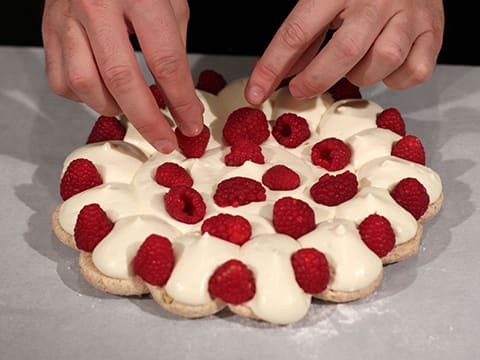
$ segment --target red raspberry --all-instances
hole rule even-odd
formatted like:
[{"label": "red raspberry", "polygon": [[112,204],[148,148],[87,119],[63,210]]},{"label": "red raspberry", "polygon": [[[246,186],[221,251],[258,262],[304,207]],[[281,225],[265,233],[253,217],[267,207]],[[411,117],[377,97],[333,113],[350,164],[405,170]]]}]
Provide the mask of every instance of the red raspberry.
[{"label": "red raspberry", "polygon": [[315,215],[313,210],[305,201],[291,197],[283,197],[275,202],[273,210],[273,226],[277,232],[288,235],[296,239],[315,229],[316,226],[315,221]]},{"label": "red raspberry", "polygon": [[291,262],[295,275],[296,280],[299,285],[306,293],[313,294],[317,294],[326,289],[330,279],[329,264],[324,254],[314,248],[304,248],[295,252],[291,257]]},{"label": "red raspberry", "polygon": [[157,104],[160,109],[164,109],[166,107],[166,103],[164,98],[160,91],[160,90],[156,84],[153,84],[149,86],[150,90],[152,93],[155,99]]},{"label": "red raspberry", "polygon": [[190,187],[183,185],[178,185],[171,188],[164,196],[165,206],[166,210],[170,216],[178,221],[188,224],[196,224],[204,218],[206,211],[206,206],[200,193]]},{"label": "red raspberry", "polygon": [[78,249],[89,252],[92,252],[96,246],[113,228],[113,222],[108,217],[98,203],[93,203],[84,206],[79,212],[74,229],[74,238]]},{"label": "red raspberry", "polygon": [[196,87],[197,89],[202,90],[216,95],[226,86],[226,81],[223,76],[219,73],[211,69],[204,69],[199,75],[198,81]]},{"label": "red raspberry", "polygon": [[329,171],[335,171],[343,169],[350,162],[351,154],[351,150],[349,146],[341,140],[336,138],[327,138],[320,141],[312,147],[311,156],[312,163],[322,167]]},{"label": "red raspberry", "polygon": [[401,139],[393,145],[391,155],[395,156],[423,165],[426,163],[425,157],[425,153],[423,145],[420,139],[413,135],[407,135]]},{"label": "red raspberry", "polygon": [[178,127],[175,130],[175,132],[179,148],[183,155],[188,158],[200,158],[204,154],[210,138],[210,131],[208,127],[204,125],[202,131],[198,135],[191,137],[186,136],[182,133]]},{"label": "red raspberry", "polygon": [[262,183],[266,186],[271,190],[292,190],[297,188],[300,184],[300,177],[296,172],[284,165],[275,165],[267,170],[262,177]]},{"label": "red raspberry", "polygon": [[229,206],[236,207],[254,202],[266,201],[266,191],[260,182],[246,177],[237,176],[223,180],[219,183],[213,197],[214,201],[218,206],[223,207]]},{"label": "red raspberry", "polygon": [[304,118],[292,113],[285,113],[277,118],[273,127],[272,132],[273,137],[282,145],[288,148],[295,148],[309,138],[311,134],[307,121]]},{"label": "red raspberry", "polygon": [[125,128],[122,124],[116,117],[106,116],[101,115],[96,121],[89,135],[87,140],[87,144],[106,141],[113,140],[123,140],[126,132]]},{"label": "red raspberry", "polygon": [[358,186],[356,175],[349,171],[345,171],[344,173],[336,175],[325,174],[311,187],[310,194],[314,201],[320,204],[328,206],[335,206],[351,199],[357,194]]},{"label": "red raspberry", "polygon": [[171,188],[176,185],[184,185],[190,187],[193,185],[193,180],[189,173],[185,169],[179,165],[175,163],[171,162],[166,162],[157,167],[155,175],[155,181],[160,185]]},{"label": "red raspberry", "polygon": [[204,221],[201,228],[201,233],[209,233],[209,234],[238,245],[241,245],[250,239],[251,235],[251,225],[247,219],[239,215],[234,215],[223,213],[216,215],[209,218]]},{"label": "red raspberry", "polygon": [[406,132],[405,122],[398,109],[394,108],[388,108],[377,114],[376,119],[376,123],[377,127],[391,130],[401,136],[405,136]]},{"label": "red raspberry", "polygon": [[172,244],[168,238],[155,234],[150,234],[145,240],[139,248],[133,260],[133,269],[134,273],[141,277],[144,281],[152,285],[159,286],[164,286],[167,282],[173,270],[175,259]]},{"label": "red raspberry", "polygon": [[80,158],[72,161],[68,166],[60,182],[60,193],[63,200],[65,200],[78,193],[102,184],[103,181],[94,164],[89,159]]},{"label": "red raspberry", "polygon": [[398,182],[396,186],[391,190],[391,195],[397,203],[408,211],[418,220],[426,211],[429,205],[430,199],[426,189],[423,184],[418,181],[417,179],[409,177],[410,178],[405,178]]},{"label": "red raspberry", "polygon": [[362,97],[359,87],[350,82],[347,78],[342,78],[336,83],[328,90],[332,95],[335,101],[346,99],[361,99]]},{"label": "red raspberry", "polygon": [[227,119],[223,129],[223,135],[226,141],[230,145],[232,145],[241,139],[247,139],[259,145],[265,141],[268,138],[269,134],[268,122],[266,116],[262,110],[250,107],[242,107],[232,112]]},{"label": "red raspberry", "polygon": [[226,155],[224,159],[227,166],[239,166],[243,165],[245,161],[251,161],[258,164],[264,164],[265,162],[261,147],[255,143],[249,140],[240,139],[231,146],[230,153]]},{"label": "red raspberry", "polygon": [[256,290],[255,281],[253,273],[241,260],[231,259],[219,266],[209,279],[208,288],[210,295],[214,298],[219,298],[227,303],[237,305],[250,300],[254,297]]},{"label": "red raspberry", "polygon": [[377,214],[372,214],[367,217],[359,224],[358,228],[360,235],[366,246],[378,256],[383,257],[389,253],[395,247],[395,234],[388,219],[381,215]]}]

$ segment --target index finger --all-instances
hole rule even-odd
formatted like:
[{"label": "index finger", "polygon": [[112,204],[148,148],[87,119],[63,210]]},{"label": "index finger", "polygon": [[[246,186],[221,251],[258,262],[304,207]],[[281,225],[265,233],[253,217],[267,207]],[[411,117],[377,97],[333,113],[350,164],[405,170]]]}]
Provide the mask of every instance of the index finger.
[{"label": "index finger", "polygon": [[151,2],[148,13],[144,11],[144,7],[138,6],[134,1],[130,14],[130,20],[136,30],[137,37],[150,70],[161,89],[167,103],[168,108],[175,121],[185,135],[190,136],[196,135],[203,129],[203,106],[196,95],[183,37],[184,29],[180,24],[172,7],[169,1],[160,1],[156,0]]},{"label": "index finger", "polygon": [[263,54],[257,62],[252,72],[246,87],[246,96],[248,101],[253,104],[260,104],[270,95],[284,77],[288,74],[290,69],[313,42],[327,31],[331,22],[341,10],[342,6],[341,1],[299,1],[277,31]]},{"label": "index finger", "polygon": [[101,7],[92,6],[84,12],[83,22],[91,44],[97,63],[98,67],[106,86],[119,105],[123,112],[142,135],[148,141],[158,150],[162,152],[170,152],[176,147],[176,138],[173,131],[158,107],[156,102],[147,85],[139,67],[134,51],[131,45],[122,10],[106,1]]}]

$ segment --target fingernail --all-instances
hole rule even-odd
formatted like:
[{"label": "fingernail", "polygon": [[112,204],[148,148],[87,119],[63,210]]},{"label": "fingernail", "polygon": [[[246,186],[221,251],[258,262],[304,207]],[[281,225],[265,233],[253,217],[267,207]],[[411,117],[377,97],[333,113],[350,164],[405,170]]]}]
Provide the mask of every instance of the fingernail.
[{"label": "fingernail", "polygon": [[265,93],[263,89],[256,85],[251,85],[247,90],[247,97],[250,103],[254,104],[255,105],[260,105],[264,100]]},{"label": "fingernail", "polygon": [[192,137],[199,135],[203,129],[203,123],[199,124],[195,123],[186,123],[188,124],[183,124],[180,128],[181,131],[185,136]]},{"label": "fingernail", "polygon": [[163,140],[158,140],[153,143],[153,145],[157,151],[158,151],[165,154],[171,153],[175,148],[175,146],[172,142],[168,140],[162,139]]}]

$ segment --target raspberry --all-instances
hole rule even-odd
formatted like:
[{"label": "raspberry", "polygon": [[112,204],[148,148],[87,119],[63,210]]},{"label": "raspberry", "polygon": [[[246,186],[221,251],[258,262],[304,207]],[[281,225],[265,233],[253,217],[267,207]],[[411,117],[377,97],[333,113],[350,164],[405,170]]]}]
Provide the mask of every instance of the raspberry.
[{"label": "raspberry", "polygon": [[174,266],[175,259],[172,244],[168,238],[155,234],[150,234],[145,240],[139,248],[133,260],[133,271],[145,281],[151,285],[160,286],[164,286],[167,282],[170,276]]},{"label": "raspberry", "polygon": [[156,84],[153,84],[149,86],[150,90],[152,93],[155,99],[157,104],[160,109],[164,109],[166,107],[166,103],[164,98],[160,91],[160,90]]},{"label": "raspberry", "polygon": [[226,155],[224,159],[227,166],[239,166],[243,165],[245,161],[251,161],[258,164],[264,164],[265,162],[261,147],[255,143],[249,140],[240,139],[231,146],[230,153]]},{"label": "raspberry", "polygon": [[209,141],[210,135],[210,131],[208,127],[204,125],[202,131],[198,135],[191,137],[186,136],[182,133],[178,127],[175,130],[175,132],[179,148],[183,155],[188,158],[200,158],[204,154]]},{"label": "raspberry", "polygon": [[284,165],[275,165],[267,170],[262,177],[262,183],[266,186],[271,190],[292,190],[297,188],[300,184],[300,177],[296,172]]},{"label": "raspberry", "polygon": [[229,304],[240,304],[250,300],[254,297],[256,290],[255,281],[253,273],[241,260],[231,259],[219,266],[209,279],[208,288],[210,294],[213,298],[217,297]]},{"label": "raspberry", "polygon": [[199,193],[193,188],[183,185],[178,185],[171,188],[164,196],[165,206],[166,210],[171,217],[181,222],[188,224],[196,224],[204,218],[206,211],[206,206],[200,193]]},{"label": "raspberry", "polygon": [[406,132],[405,122],[397,108],[388,108],[377,114],[376,119],[376,123],[377,127],[391,130],[401,136],[405,136]]},{"label": "raspberry", "polygon": [[223,76],[219,73],[211,69],[204,69],[199,75],[198,81],[196,87],[197,89],[202,90],[216,95],[226,86],[226,81]]},{"label": "raspberry", "polygon": [[304,118],[292,113],[285,113],[277,118],[273,127],[272,132],[273,137],[282,145],[288,148],[295,148],[309,138],[311,134],[307,121]]},{"label": "raspberry", "polygon": [[391,190],[391,195],[397,203],[408,211],[418,220],[426,211],[429,205],[430,199],[426,189],[417,179],[409,177],[410,178],[405,178],[398,182],[396,186]]},{"label": "raspberry", "polygon": [[330,279],[329,264],[324,254],[314,248],[302,248],[291,255],[291,262],[295,275],[296,280],[299,285],[306,293],[313,294],[317,294],[326,289]]},{"label": "raspberry", "polygon": [[102,184],[103,181],[94,164],[89,160],[84,158],[80,158],[72,161],[68,166],[60,182],[60,193],[63,200],[65,200],[78,193]]},{"label": "raspberry", "polygon": [[107,216],[103,209],[97,203],[93,203],[84,206],[79,212],[74,229],[74,237],[77,248],[88,252],[92,252],[96,246],[113,228],[113,223]]},{"label": "raspberry", "polygon": [[266,116],[262,110],[250,107],[242,107],[232,112],[228,117],[223,129],[223,134],[224,138],[229,145],[232,145],[241,139],[249,140],[259,145],[265,141],[268,138],[269,134],[268,122]]},{"label": "raspberry", "polygon": [[89,135],[87,140],[87,144],[105,141],[114,140],[123,140],[126,132],[125,128],[122,124],[116,117],[106,116],[101,115],[96,121]]},{"label": "raspberry", "polygon": [[273,226],[277,232],[288,235],[296,239],[315,229],[316,226],[315,221],[315,215],[313,210],[305,201],[291,197],[283,197],[275,202],[273,210]]},{"label": "raspberry", "polygon": [[359,87],[350,82],[347,78],[342,78],[336,83],[328,90],[332,95],[335,101],[346,99],[361,99],[362,97]]},{"label": "raspberry", "polygon": [[335,206],[349,200],[355,196],[358,190],[358,184],[356,175],[349,171],[346,171],[341,174],[335,175],[326,174],[319,178],[319,180],[310,188],[310,194],[314,201],[320,204],[328,206]]},{"label": "raspberry", "polygon": [[157,167],[155,175],[155,181],[160,185],[171,188],[176,185],[184,185],[190,187],[193,185],[193,180],[189,173],[185,169],[179,165],[175,163],[171,162],[166,162]]},{"label": "raspberry", "polygon": [[209,233],[209,234],[238,245],[241,245],[250,239],[251,235],[251,225],[247,219],[239,215],[234,215],[223,213],[216,215],[209,218],[204,221],[201,228],[201,233]]},{"label": "raspberry", "polygon": [[312,163],[322,167],[329,171],[335,171],[343,169],[350,162],[351,154],[351,150],[349,146],[341,140],[336,138],[327,138],[317,143],[312,147],[311,158]]},{"label": "raspberry", "polygon": [[396,156],[422,165],[426,164],[424,147],[419,138],[413,135],[406,135],[401,139],[393,145],[391,155]]},{"label": "raspberry", "polygon": [[381,215],[377,214],[372,214],[367,217],[359,224],[358,228],[360,235],[366,246],[378,256],[383,257],[389,253],[395,247],[395,234],[388,219]]},{"label": "raspberry", "polygon": [[213,197],[214,201],[218,206],[223,207],[229,206],[236,207],[254,202],[266,201],[266,191],[260,182],[246,177],[237,176],[223,180],[219,183]]}]

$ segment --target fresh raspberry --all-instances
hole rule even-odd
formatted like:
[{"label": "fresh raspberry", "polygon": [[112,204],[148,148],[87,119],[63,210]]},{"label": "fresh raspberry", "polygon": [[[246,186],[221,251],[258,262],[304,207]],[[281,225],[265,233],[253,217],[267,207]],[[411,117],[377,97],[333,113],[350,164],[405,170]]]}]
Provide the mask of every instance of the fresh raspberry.
[{"label": "fresh raspberry", "polygon": [[256,290],[254,275],[252,271],[245,264],[239,260],[231,259],[219,266],[209,279],[208,288],[210,295],[214,298],[219,298],[227,303],[237,305],[250,300],[254,297]]},{"label": "fresh raspberry", "polygon": [[314,201],[320,204],[328,206],[335,206],[351,199],[357,194],[358,186],[356,175],[349,171],[336,175],[325,174],[310,188],[310,194]]},{"label": "fresh raspberry", "polygon": [[288,235],[296,239],[315,229],[316,226],[315,221],[315,215],[313,210],[309,205],[309,204],[299,199],[291,197],[283,197],[275,202],[273,210],[273,226],[277,232]]},{"label": "fresh raspberry", "polygon": [[153,84],[149,86],[149,87],[155,99],[157,104],[160,109],[165,109],[166,105],[165,99],[164,98],[160,91],[160,90],[156,84]]},{"label": "fresh raspberry", "polygon": [[166,210],[171,217],[181,222],[188,224],[196,224],[204,218],[206,211],[206,206],[200,193],[193,188],[183,185],[178,185],[171,188],[164,196],[165,206]]},{"label": "fresh raspberry", "polygon": [[209,234],[238,245],[241,245],[250,239],[252,230],[251,225],[247,219],[239,215],[233,215],[225,213],[219,214],[209,218],[204,221],[201,228],[201,233],[209,233]]},{"label": "fresh raspberry", "polygon": [[331,94],[335,101],[346,99],[361,99],[362,97],[359,87],[350,82],[347,78],[342,78],[336,83],[328,90]]},{"label": "fresh raspberry", "polygon": [[238,176],[230,178],[224,180],[219,183],[213,197],[214,201],[218,206],[223,207],[229,206],[236,207],[248,204],[252,202],[260,202],[266,200],[266,191],[262,184],[254,179]]},{"label": "fresh raspberry", "polygon": [[96,186],[101,185],[103,181],[94,164],[90,160],[83,158],[72,160],[68,166],[60,182],[60,193],[63,200],[66,200],[72,196],[83,191]]},{"label": "fresh raspberry", "polygon": [[208,127],[204,124],[202,131],[198,135],[191,137],[186,136],[182,133],[178,127],[175,130],[175,132],[179,148],[183,155],[188,158],[200,158],[204,154],[210,138],[210,131]]},{"label": "fresh raspberry", "polygon": [[381,215],[377,214],[371,214],[360,223],[358,227],[359,232],[362,239],[368,248],[381,258],[388,254],[395,246],[395,234],[388,219]]},{"label": "fresh raspberry", "polygon": [[426,189],[423,184],[414,178],[409,177],[401,180],[396,185],[391,191],[391,195],[397,203],[408,211],[418,220],[426,211],[429,205],[430,199]]},{"label": "fresh raspberry", "polygon": [[172,244],[168,238],[155,234],[150,234],[145,240],[139,248],[133,260],[133,269],[134,273],[141,277],[146,282],[155,286],[164,286],[167,282],[173,270],[175,259]]},{"label": "fresh raspberry", "polygon": [[106,116],[101,115],[96,121],[89,135],[87,140],[87,144],[105,141],[114,140],[123,140],[126,132],[125,128],[122,124],[116,117]]},{"label": "fresh raspberry", "polygon": [[196,88],[216,95],[225,87],[226,81],[224,77],[219,73],[214,70],[210,69],[204,69],[199,75],[197,83]]},{"label": "fresh raspberry", "polygon": [[341,140],[337,138],[327,138],[318,142],[312,147],[311,158],[312,163],[322,167],[329,171],[335,171],[340,170],[347,166],[351,158],[351,150],[349,146]]},{"label": "fresh raspberry", "polygon": [[113,222],[108,217],[98,203],[93,203],[84,206],[79,212],[74,229],[74,238],[78,249],[89,252],[92,252],[97,245],[113,228]]},{"label": "fresh raspberry", "polygon": [[260,109],[249,107],[243,107],[233,111],[228,117],[223,129],[223,134],[224,138],[229,145],[232,145],[241,139],[247,139],[259,145],[265,141],[269,136],[268,122],[265,113]]},{"label": "fresh raspberry", "polygon": [[227,154],[224,159],[227,166],[239,166],[243,165],[245,161],[251,161],[258,164],[264,164],[265,162],[261,147],[255,143],[249,140],[244,139],[240,139],[231,146],[230,153]]},{"label": "fresh raspberry", "polygon": [[391,130],[401,136],[406,136],[406,128],[404,120],[400,113],[398,109],[394,108],[388,108],[377,114],[376,119],[376,123],[377,127]]},{"label": "fresh raspberry", "polygon": [[391,155],[395,156],[423,165],[426,163],[425,156],[425,151],[422,143],[420,139],[413,135],[406,135],[401,139],[393,145]]},{"label": "fresh raspberry", "polygon": [[171,162],[166,162],[157,167],[155,175],[155,181],[160,185],[170,188],[176,185],[184,185],[190,187],[193,185],[193,180],[189,173],[185,169],[179,165],[175,163]]},{"label": "fresh raspberry", "polygon": [[291,255],[291,262],[295,275],[296,280],[299,285],[306,293],[313,294],[317,294],[326,289],[330,279],[329,264],[324,254],[314,248],[302,248]]},{"label": "fresh raspberry", "polygon": [[288,148],[294,148],[298,146],[310,137],[311,133],[307,122],[304,118],[292,113],[285,113],[278,117],[273,126],[272,130],[272,134],[275,139],[282,145]]},{"label": "fresh raspberry", "polygon": [[281,165],[275,165],[267,170],[262,177],[262,183],[266,186],[271,190],[292,190],[297,188],[300,184],[300,176],[294,171],[288,167],[280,164]]}]

